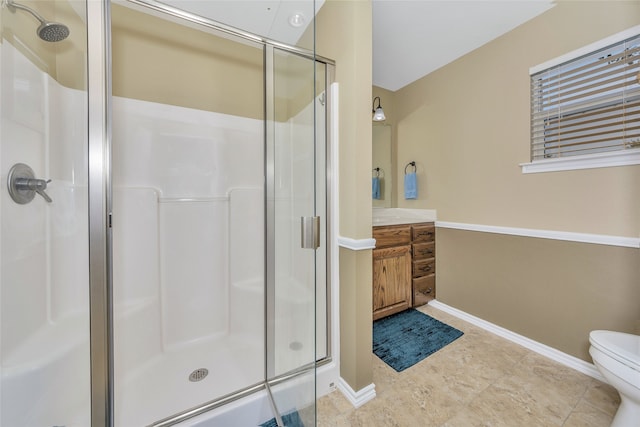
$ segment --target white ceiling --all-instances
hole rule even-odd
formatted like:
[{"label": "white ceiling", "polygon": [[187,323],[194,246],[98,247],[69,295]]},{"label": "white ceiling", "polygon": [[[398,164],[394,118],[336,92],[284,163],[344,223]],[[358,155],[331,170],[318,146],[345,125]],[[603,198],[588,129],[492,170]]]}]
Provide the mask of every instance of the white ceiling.
[{"label": "white ceiling", "polygon": [[[373,85],[395,91],[492,40],[552,7],[553,0],[373,0]],[[273,40],[295,45],[314,15],[314,4],[309,0],[159,0],[164,3]],[[289,24],[290,17],[298,12],[305,16],[305,24],[297,28]],[[315,0],[315,12],[321,8],[325,0]]]},{"label": "white ceiling", "polygon": [[373,0],[373,85],[389,90],[395,91],[428,74],[509,31],[552,7],[552,0]]},{"label": "white ceiling", "polygon": [[[315,4],[309,0],[158,0],[164,3],[225,24],[274,41],[283,42],[290,45],[295,45],[300,38],[318,10],[323,6],[325,0],[315,0]],[[304,18],[298,27],[290,24],[290,19],[296,14]]]}]

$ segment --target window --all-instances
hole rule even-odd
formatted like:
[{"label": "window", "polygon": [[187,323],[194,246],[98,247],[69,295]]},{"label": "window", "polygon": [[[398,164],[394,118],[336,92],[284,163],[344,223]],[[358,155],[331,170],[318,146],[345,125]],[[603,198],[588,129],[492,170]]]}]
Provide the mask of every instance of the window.
[{"label": "window", "polygon": [[523,165],[523,172],[572,169],[640,163],[640,26],[630,30],[533,69],[531,71],[531,163]]}]

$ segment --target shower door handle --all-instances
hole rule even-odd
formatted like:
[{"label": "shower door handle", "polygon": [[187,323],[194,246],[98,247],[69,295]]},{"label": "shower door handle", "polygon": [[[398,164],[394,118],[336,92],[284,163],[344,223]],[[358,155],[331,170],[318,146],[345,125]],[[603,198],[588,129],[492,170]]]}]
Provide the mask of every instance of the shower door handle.
[{"label": "shower door handle", "polygon": [[311,217],[301,217],[301,247],[304,249],[317,249],[320,245],[320,217],[316,216]]}]

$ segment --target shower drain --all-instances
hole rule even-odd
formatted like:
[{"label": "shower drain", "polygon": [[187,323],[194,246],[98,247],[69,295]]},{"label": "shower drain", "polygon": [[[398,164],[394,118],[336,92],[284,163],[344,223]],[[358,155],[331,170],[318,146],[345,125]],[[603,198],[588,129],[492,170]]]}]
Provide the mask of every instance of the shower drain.
[{"label": "shower drain", "polygon": [[193,382],[197,382],[202,380],[207,376],[209,372],[208,369],[204,368],[200,368],[195,370],[188,376],[189,381]]}]

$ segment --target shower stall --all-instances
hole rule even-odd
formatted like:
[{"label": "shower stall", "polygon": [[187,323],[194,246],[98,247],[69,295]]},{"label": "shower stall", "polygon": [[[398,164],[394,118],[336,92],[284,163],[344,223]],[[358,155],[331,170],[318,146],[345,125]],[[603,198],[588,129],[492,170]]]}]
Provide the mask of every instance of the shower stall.
[{"label": "shower stall", "polygon": [[5,2],[0,10],[0,119],[0,426],[203,426],[315,425],[316,368],[331,361],[330,223],[327,219],[331,197],[329,182],[332,155],[330,140],[333,62],[315,55],[314,15],[320,6],[314,0],[291,2],[244,2],[249,14],[272,16],[268,35],[242,26],[229,11],[230,2],[128,0],[119,2],[67,0]]}]

